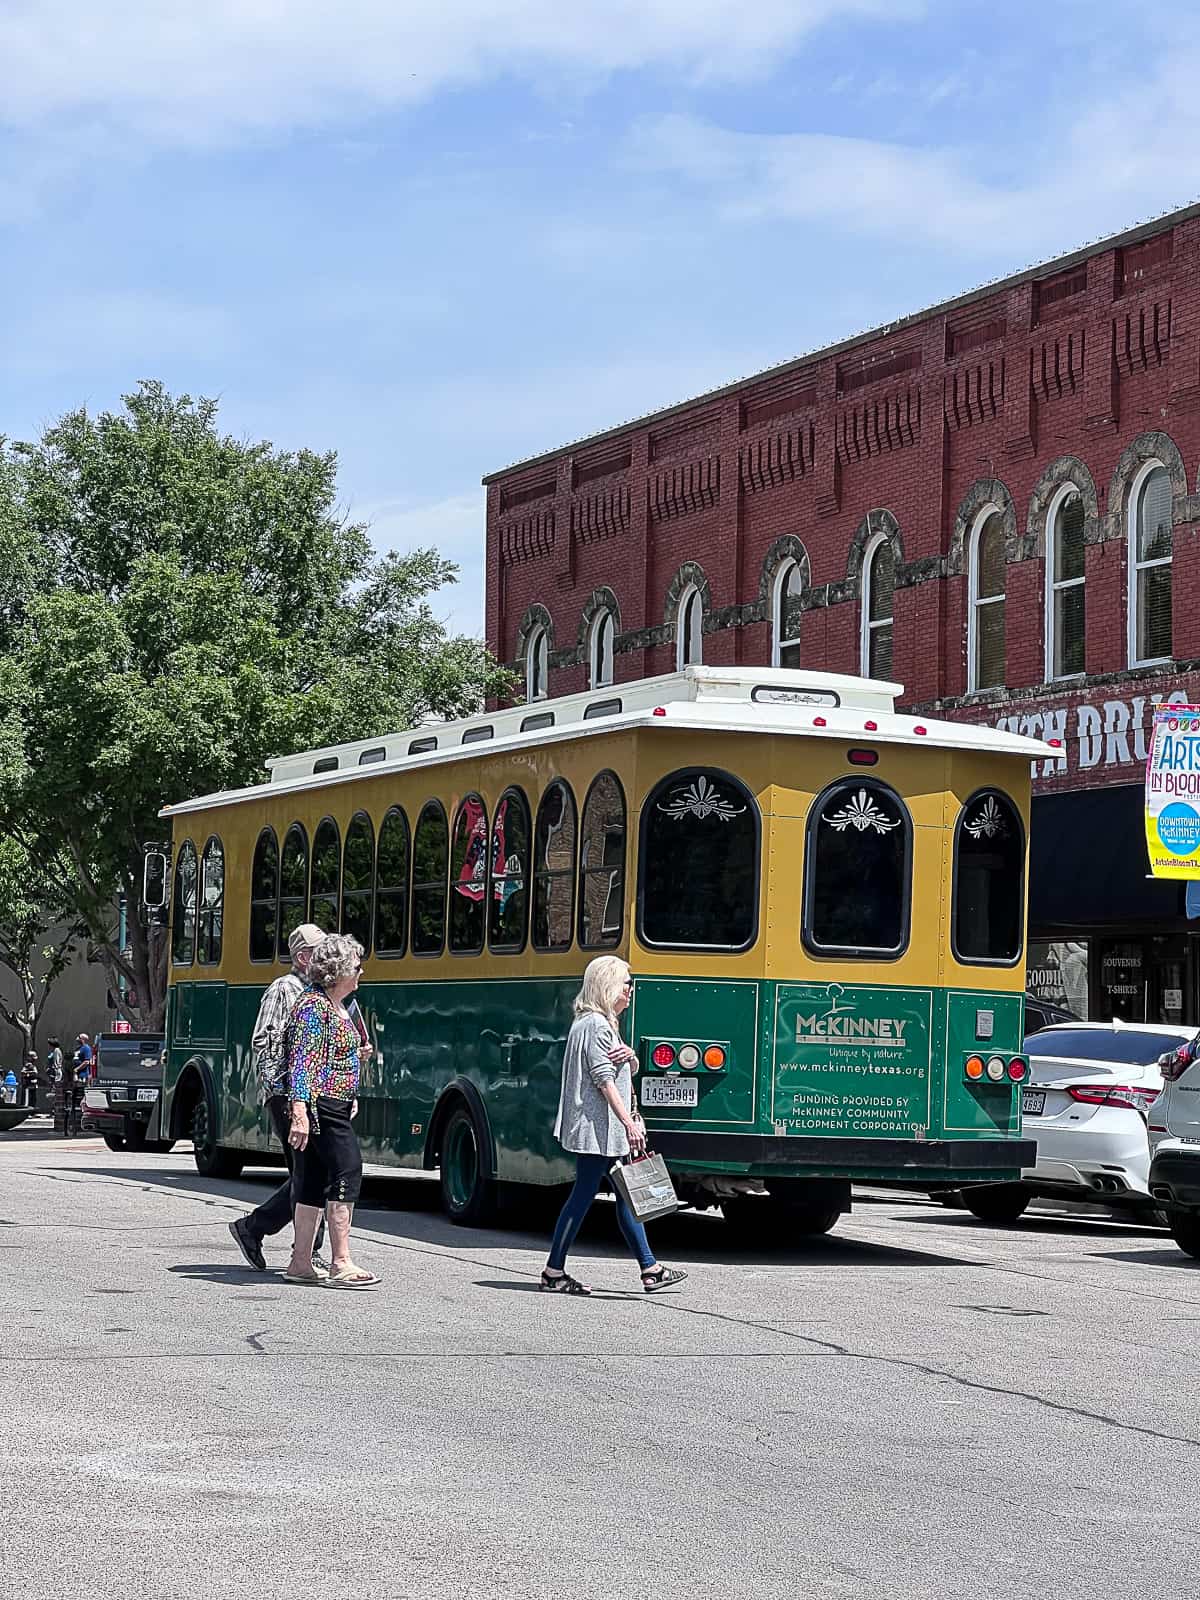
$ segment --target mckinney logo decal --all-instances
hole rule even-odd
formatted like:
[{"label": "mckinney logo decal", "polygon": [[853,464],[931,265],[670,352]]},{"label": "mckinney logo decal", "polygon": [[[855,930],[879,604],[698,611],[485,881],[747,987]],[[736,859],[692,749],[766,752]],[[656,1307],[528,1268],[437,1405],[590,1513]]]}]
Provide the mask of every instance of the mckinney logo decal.
[{"label": "mckinney logo decal", "polygon": [[839,1004],[840,998],[845,992],[840,985],[831,985],[829,991],[831,1005],[824,1013],[797,1014],[795,1028],[796,1043],[800,1044],[823,1040],[852,1041],[876,1048],[893,1048],[903,1044],[908,1019],[889,1017],[861,1017],[854,1015],[854,1006]]}]

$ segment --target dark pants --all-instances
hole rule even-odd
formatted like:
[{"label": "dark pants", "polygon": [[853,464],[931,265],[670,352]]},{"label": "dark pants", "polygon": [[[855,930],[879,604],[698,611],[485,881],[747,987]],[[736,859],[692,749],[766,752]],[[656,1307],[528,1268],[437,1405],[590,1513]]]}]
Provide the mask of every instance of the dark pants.
[{"label": "dark pants", "polygon": [[[614,1157],[594,1154],[577,1154],[576,1159],[576,1177],[574,1185],[560,1215],[553,1237],[547,1265],[558,1272],[564,1269],[567,1255],[584,1220],[602,1185],[608,1184],[608,1172]],[[637,1220],[619,1191],[614,1190],[618,1224],[628,1247],[643,1271],[654,1268],[656,1259],[649,1245],[643,1225]]]},{"label": "dark pants", "polygon": [[[267,1104],[273,1128],[283,1148],[288,1169],[288,1178],[264,1203],[249,1214],[245,1220],[246,1227],[259,1242],[264,1238],[281,1232],[293,1221],[295,1201],[293,1182],[295,1171],[295,1154],[288,1140],[290,1124],[290,1104],[284,1096],[272,1096]],[[318,1251],[324,1242],[325,1222],[322,1214],[314,1243],[314,1251]]]}]

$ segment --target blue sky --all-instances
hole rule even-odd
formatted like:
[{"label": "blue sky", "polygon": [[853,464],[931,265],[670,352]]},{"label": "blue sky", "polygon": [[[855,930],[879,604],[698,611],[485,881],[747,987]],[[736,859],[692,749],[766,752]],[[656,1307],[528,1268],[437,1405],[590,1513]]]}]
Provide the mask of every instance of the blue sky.
[{"label": "blue sky", "polygon": [[928,304],[1198,197],[1200,31],[1182,0],[1145,10],[1107,0],[988,4],[970,0],[386,0],[210,0],[206,7],[161,0],[0,0],[0,433],[28,438],[66,408],[108,408],[142,376],[219,398],[231,432],[338,451],[346,509],[371,521],[380,548],[433,544],[462,565],[462,583],[438,597],[437,610],[465,632],[482,629],[483,473]]}]

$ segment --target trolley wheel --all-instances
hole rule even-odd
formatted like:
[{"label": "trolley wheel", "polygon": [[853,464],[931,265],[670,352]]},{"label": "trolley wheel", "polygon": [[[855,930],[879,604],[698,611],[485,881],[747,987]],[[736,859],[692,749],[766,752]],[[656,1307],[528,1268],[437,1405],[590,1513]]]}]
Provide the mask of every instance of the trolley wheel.
[{"label": "trolley wheel", "polygon": [[962,1204],[979,1220],[996,1225],[1005,1225],[1015,1223],[1025,1211],[1031,1198],[1030,1192],[1022,1184],[998,1184],[966,1187],[961,1190]]},{"label": "trolley wheel", "polygon": [[1186,1253],[1200,1260],[1200,1213],[1174,1208],[1167,1208],[1167,1223],[1173,1238],[1178,1246]]},{"label": "trolley wheel", "polygon": [[806,1237],[814,1237],[826,1234],[834,1227],[842,1213],[840,1208],[833,1208],[817,1203],[806,1204],[769,1196],[737,1196],[721,1202],[721,1209],[726,1222],[740,1242],[781,1246]]},{"label": "trolley wheel", "polygon": [[226,1178],[237,1178],[241,1173],[245,1160],[243,1155],[215,1143],[207,1098],[202,1094],[193,1111],[191,1130],[195,1165],[199,1173],[207,1177]]},{"label": "trolley wheel", "polygon": [[116,1135],[104,1134],[103,1140],[108,1149],[113,1152],[119,1153],[125,1151],[127,1147],[125,1137]]},{"label": "trolley wheel", "polygon": [[497,1184],[486,1173],[483,1152],[486,1148],[486,1142],[473,1109],[465,1103],[459,1103],[451,1111],[443,1129],[440,1144],[439,1180],[443,1207],[452,1222],[465,1226],[484,1226],[494,1219],[498,1210]]}]

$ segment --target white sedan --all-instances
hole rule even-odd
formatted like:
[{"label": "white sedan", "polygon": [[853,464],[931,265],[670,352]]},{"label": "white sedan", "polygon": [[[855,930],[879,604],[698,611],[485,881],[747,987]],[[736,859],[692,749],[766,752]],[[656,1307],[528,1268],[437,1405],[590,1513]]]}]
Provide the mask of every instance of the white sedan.
[{"label": "white sedan", "polygon": [[1016,1221],[1032,1198],[1087,1200],[1132,1214],[1149,1214],[1157,1207],[1149,1188],[1148,1114],[1164,1083],[1157,1058],[1195,1036],[1196,1029],[1163,1024],[1112,1023],[1075,1023],[1056,1024],[1026,1038],[1025,1050],[1030,1059],[1030,1079],[1022,1091],[1023,1133],[1037,1141],[1037,1164],[1023,1170],[1021,1183],[983,1186],[963,1191],[963,1202],[981,1219],[993,1222]]}]

